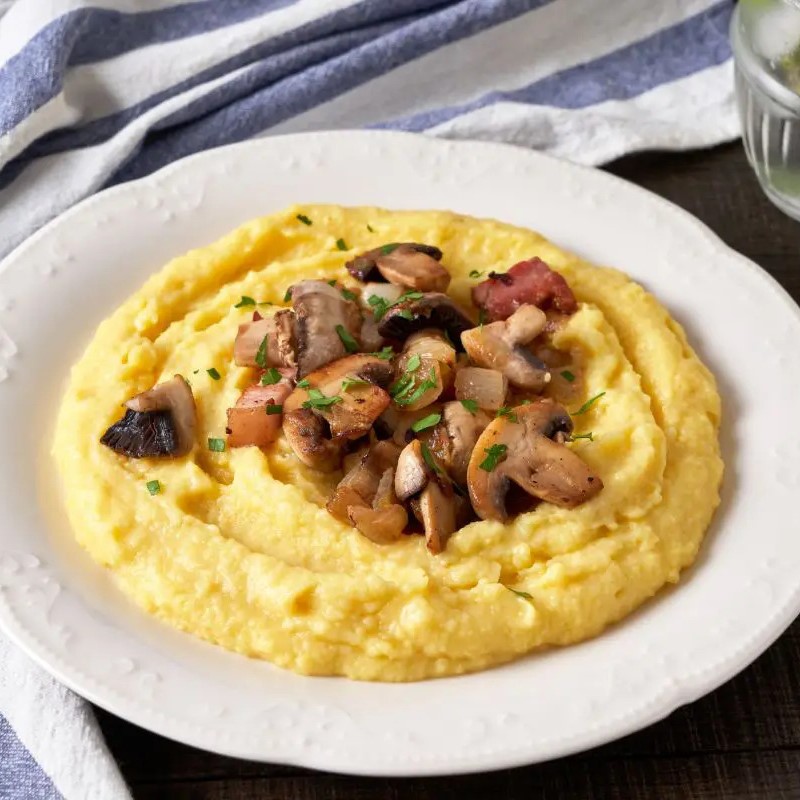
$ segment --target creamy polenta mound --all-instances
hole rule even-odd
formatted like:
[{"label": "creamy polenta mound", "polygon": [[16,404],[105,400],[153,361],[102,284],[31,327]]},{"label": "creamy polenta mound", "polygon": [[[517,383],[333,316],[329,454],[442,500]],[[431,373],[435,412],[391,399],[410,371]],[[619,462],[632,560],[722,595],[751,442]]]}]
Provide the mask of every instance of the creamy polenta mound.
[{"label": "creamy polenta mound", "polygon": [[[723,467],[718,444],[720,401],[712,375],[691,349],[681,328],[650,294],[619,271],[597,267],[561,250],[536,233],[494,221],[474,219],[445,212],[392,212],[378,209],[302,206],[247,223],[219,241],[171,261],[101,325],[73,372],[58,415],[53,452],[62,481],[66,509],[78,541],[137,605],[171,625],[226,648],[306,674],[388,681],[409,681],[484,669],[546,645],[564,645],[592,637],[631,612],[693,562],[718,502]],[[571,411],[604,392],[575,422],[575,433],[592,432],[567,444],[603,480],[604,490],[574,509],[544,503],[507,521],[474,521],[452,534],[442,554],[431,555],[422,536],[408,535],[391,544],[375,544],[324,508],[343,473],[322,473],[301,463],[281,435],[271,447],[209,448],[206,443],[225,439],[226,411],[253,380],[253,370],[233,365],[232,348],[239,326],[253,314],[240,298],[287,307],[286,288],[308,278],[352,284],[344,262],[386,242],[422,242],[439,247],[451,281],[447,294],[467,308],[476,277],[537,255],[566,279],[580,305],[552,337],[555,348],[572,354],[581,367],[579,395],[567,403]],[[126,400],[179,373],[189,379],[197,408],[196,442],[187,457],[172,459],[124,458],[99,442]]]}]

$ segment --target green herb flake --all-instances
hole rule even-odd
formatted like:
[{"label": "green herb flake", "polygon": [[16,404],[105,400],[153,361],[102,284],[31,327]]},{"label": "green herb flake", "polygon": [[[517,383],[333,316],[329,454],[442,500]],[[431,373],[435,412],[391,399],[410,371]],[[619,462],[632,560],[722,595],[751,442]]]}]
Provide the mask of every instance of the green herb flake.
[{"label": "green herb flake", "polygon": [[256,365],[262,368],[266,368],[267,346],[268,348],[268,335],[265,335],[256,353],[255,360]]},{"label": "green herb flake", "polygon": [[432,427],[436,426],[441,420],[443,416],[439,413],[432,413],[418,420],[412,424],[411,429],[416,433],[418,433]]},{"label": "green herb flake", "polygon": [[386,255],[391,253],[401,245],[398,243],[388,243],[380,247],[381,254]]},{"label": "green herb flake", "polygon": [[404,302],[408,300],[416,300],[421,299],[425,296],[423,292],[414,290],[409,290],[400,295],[393,305],[398,304]]},{"label": "green herb flake", "polygon": [[305,225],[310,226],[313,224],[311,219],[307,216],[303,214],[297,214],[296,219]]},{"label": "green herb flake", "polygon": [[222,438],[218,438],[208,437],[208,450],[215,452],[221,452],[225,451],[226,447],[225,442]]},{"label": "green herb flake", "polygon": [[160,494],[162,490],[161,484],[159,480],[151,480],[146,483],[146,487],[150,495],[153,496]]},{"label": "green herb flake", "polygon": [[366,225],[367,230],[371,233],[375,233],[375,231],[368,222]]},{"label": "green herb flake", "polygon": [[308,379],[304,378],[297,382],[296,386],[300,388],[307,388],[311,385]]},{"label": "green herb flake", "polygon": [[599,399],[607,393],[603,391],[592,397],[588,400],[576,411],[571,414],[574,416],[585,414],[593,405]]},{"label": "green herb flake", "polygon": [[262,376],[260,382],[262,386],[273,385],[279,382],[282,378],[282,376],[276,368],[270,367]]},{"label": "green herb flake", "polygon": [[462,399],[460,401],[463,407],[471,413],[476,414],[479,407],[477,401],[473,399]]},{"label": "green herb flake", "polygon": [[250,306],[255,306],[256,302],[253,297],[246,296],[242,296],[239,302],[235,304],[234,308],[240,308]]},{"label": "green herb flake", "polygon": [[533,596],[527,592],[514,589],[512,587],[506,586],[507,589],[516,595],[526,600],[531,601],[533,600]]},{"label": "green herb flake", "polygon": [[386,346],[380,351],[372,353],[370,354],[383,360],[390,360],[394,357],[395,353],[391,346]]},{"label": "green herb flake", "polygon": [[573,434],[570,438],[572,441],[584,439],[591,441],[594,441],[593,432],[586,432],[588,433],[577,434]]},{"label": "green herb flake", "polygon": [[481,327],[482,328],[486,320],[486,313],[485,311],[482,307],[479,311],[478,318],[479,327]]},{"label": "green herb flake", "polygon": [[469,276],[471,278],[477,278],[481,277],[484,273],[484,271],[479,271],[474,269],[470,271]]},{"label": "green herb flake", "polygon": [[390,306],[390,303],[385,299],[377,295],[371,295],[367,301],[371,308],[372,308],[375,321],[380,321],[383,317]]},{"label": "green herb flake", "polygon": [[266,405],[266,415],[277,415],[283,413],[283,405],[277,404],[272,404],[270,403]]},{"label": "green herb flake", "polygon": [[349,249],[343,238],[339,238],[336,242],[336,246],[338,250],[342,251],[346,251]]},{"label": "green herb flake", "polygon": [[397,316],[410,321],[414,320],[414,315],[410,310],[406,309],[401,309],[397,314]]},{"label": "green herb flake", "polygon": [[332,287],[335,287],[337,283],[336,279],[332,279],[326,282]]},{"label": "green herb flake", "polygon": [[346,288],[341,289],[341,293],[345,300],[352,301],[357,300],[357,294],[353,292]]},{"label": "green herb flake", "polygon": [[283,298],[283,302],[290,302],[292,298],[292,287],[288,287],[286,291]]},{"label": "green herb flake", "polygon": [[423,441],[420,443],[423,459],[426,464],[434,473],[439,474],[443,471],[441,469],[438,465],[427,445]]},{"label": "green herb flake", "polygon": [[506,416],[512,423],[517,423],[518,419],[512,408],[504,406],[497,410],[495,417],[497,418]]},{"label": "green herb flake", "polygon": [[565,380],[571,383],[575,381],[576,377],[570,370],[564,370],[559,373]]},{"label": "green herb flake", "polygon": [[389,394],[395,399],[402,396],[410,391],[413,386],[413,378],[410,374],[405,374],[389,387]]},{"label": "green herb flake", "polygon": [[484,452],[487,454],[485,458],[478,467],[488,472],[492,472],[505,455],[508,449],[506,445],[502,444],[495,444],[488,448],[484,448]]},{"label": "green herb flake", "polygon": [[413,354],[409,359],[406,364],[406,371],[410,372],[414,372],[420,367],[421,363],[421,357],[417,354]]},{"label": "green herb flake", "polygon": [[199,369],[195,369],[194,371],[193,369],[193,374],[198,374],[200,370]]},{"label": "green herb flake", "polygon": [[341,387],[341,391],[344,392],[348,389],[353,386],[358,386],[369,385],[369,381],[359,378],[346,377],[342,382]]},{"label": "green herb flake", "polygon": [[436,387],[437,383],[435,369],[432,367],[428,378],[422,381],[408,397],[395,397],[395,401],[400,405],[409,405],[420,399],[424,394],[428,390]]},{"label": "green herb flake", "polygon": [[342,402],[342,398],[339,396],[326,397],[319,389],[311,388],[308,393],[309,399],[302,404],[304,408],[315,408],[317,409],[326,408],[338,403]]},{"label": "green herb flake", "polygon": [[212,367],[212,368],[206,370],[207,374],[214,380],[217,381],[221,379],[221,375],[217,369]]},{"label": "green herb flake", "polygon": [[335,326],[335,330],[348,353],[356,353],[359,349],[359,345],[355,339],[343,325],[340,324]]}]

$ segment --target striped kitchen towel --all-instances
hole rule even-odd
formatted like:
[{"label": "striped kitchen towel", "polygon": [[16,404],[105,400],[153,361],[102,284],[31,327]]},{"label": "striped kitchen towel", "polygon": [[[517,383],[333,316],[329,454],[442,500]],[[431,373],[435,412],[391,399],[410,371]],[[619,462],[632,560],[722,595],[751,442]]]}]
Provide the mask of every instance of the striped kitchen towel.
[{"label": "striped kitchen towel", "polygon": [[[488,139],[518,144],[594,165],[636,150],[690,148],[710,145],[738,136],[727,31],[734,0],[232,0],[0,0],[0,256],[55,215],[101,188],[147,174],[183,156],[215,146],[271,134],[334,128],[391,128],[453,138]],[[0,637],[0,797],[126,797],[125,789],[105,749],[88,707],[31,666]]]}]

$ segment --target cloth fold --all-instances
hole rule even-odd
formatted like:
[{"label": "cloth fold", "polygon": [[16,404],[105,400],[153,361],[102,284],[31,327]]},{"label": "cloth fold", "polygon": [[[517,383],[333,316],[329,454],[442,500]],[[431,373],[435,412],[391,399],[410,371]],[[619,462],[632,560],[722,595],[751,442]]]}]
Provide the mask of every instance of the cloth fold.
[{"label": "cloth fold", "polygon": [[[456,139],[483,139],[514,143],[587,164],[599,164],[637,150],[706,147],[738,136],[728,35],[733,0],[469,0],[5,0],[0,0],[0,257],[63,210],[104,187],[149,174],[176,159],[215,146],[262,136],[320,129],[391,128]],[[90,707],[32,665],[0,636],[0,797],[124,798],[129,796],[100,735]]]}]

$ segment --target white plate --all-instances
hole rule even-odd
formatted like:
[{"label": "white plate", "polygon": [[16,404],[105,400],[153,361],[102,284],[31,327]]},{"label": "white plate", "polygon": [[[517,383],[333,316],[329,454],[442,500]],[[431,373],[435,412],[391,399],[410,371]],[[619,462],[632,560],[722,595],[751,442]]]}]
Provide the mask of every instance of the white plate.
[{"label": "white plate", "polygon": [[[800,538],[796,523],[800,472],[800,440],[794,431],[800,374],[800,317],[797,307],[769,276],[727,248],[705,227],[670,203],[613,177],[508,146],[447,142],[396,133],[338,132],[267,139],[200,154],[145,179],[98,194],[44,228],[4,261],[0,275],[0,413],[3,455],[0,465],[0,622],[4,631],[56,677],[100,706],[159,734],[220,753],[357,774],[416,775],[477,771],[540,761],[597,745],[647,725],[718,686],[756,658],[800,612]],[[621,267],[655,293],[687,328],[691,341],[718,377],[724,401],[725,495],[698,562],[679,585],[591,642],[531,656],[501,668],[462,677],[402,685],[369,684],[299,676],[231,654],[165,627],[132,607],[71,540],[54,494],[47,453],[54,415],[68,366],[78,357],[98,322],[170,257],[212,241],[244,221],[297,201],[381,205],[394,208],[443,208],[528,226],[594,261]]]}]

